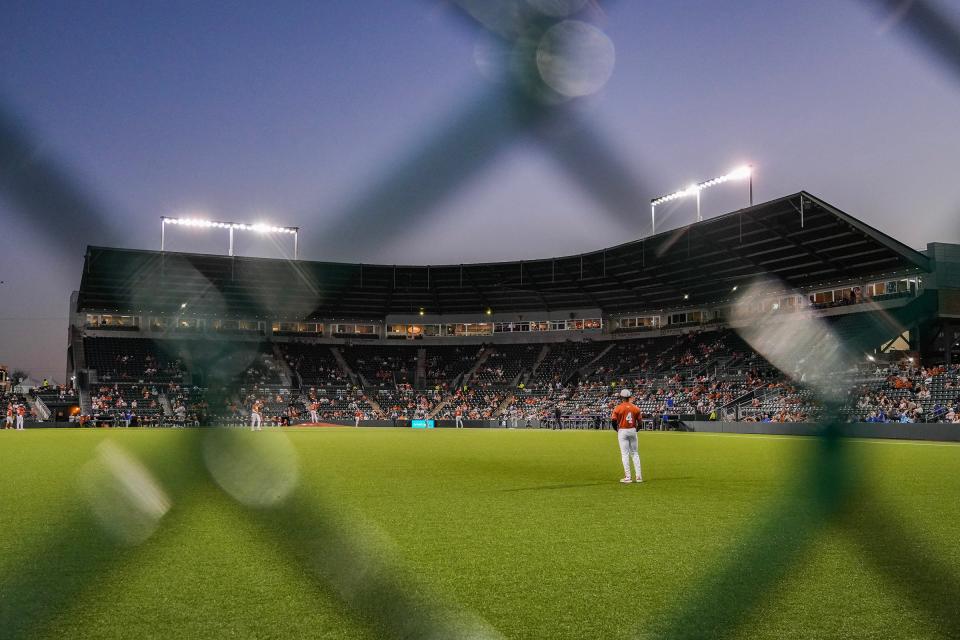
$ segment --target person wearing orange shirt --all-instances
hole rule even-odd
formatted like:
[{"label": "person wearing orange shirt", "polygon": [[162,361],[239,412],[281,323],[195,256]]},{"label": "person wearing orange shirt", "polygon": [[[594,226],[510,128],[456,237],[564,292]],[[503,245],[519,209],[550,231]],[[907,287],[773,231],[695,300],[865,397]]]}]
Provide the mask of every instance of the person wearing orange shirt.
[{"label": "person wearing orange shirt", "polygon": [[256,400],[253,404],[251,411],[251,431],[255,431],[262,430],[262,403],[260,400]]},{"label": "person wearing orange shirt", "polygon": [[24,430],[24,422],[26,411],[25,405],[21,404],[17,406],[16,425],[16,430]]},{"label": "person wearing orange shirt", "polygon": [[6,414],[5,429],[12,429],[14,424],[14,416],[15,412],[14,407],[12,403],[8,403]]},{"label": "person wearing orange shirt", "polygon": [[631,458],[635,469],[635,483],[643,482],[642,477],[640,459],[638,449],[637,428],[640,423],[641,415],[639,408],[634,405],[631,398],[633,392],[624,388],[620,393],[622,400],[613,410],[611,417],[611,423],[618,432],[618,439],[625,476],[620,483],[631,483]]},{"label": "person wearing orange shirt", "polygon": [[355,427],[359,427],[360,422],[363,416],[363,415],[359,408],[358,407],[355,411]]},{"label": "person wearing orange shirt", "polygon": [[455,428],[464,428],[463,419],[463,415],[462,408],[457,407],[455,414]]},{"label": "person wearing orange shirt", "polygon": [[311,402],[309,411],[311,423],[319,423],[319,418],[318,413],[319,403],[315,400]]}]

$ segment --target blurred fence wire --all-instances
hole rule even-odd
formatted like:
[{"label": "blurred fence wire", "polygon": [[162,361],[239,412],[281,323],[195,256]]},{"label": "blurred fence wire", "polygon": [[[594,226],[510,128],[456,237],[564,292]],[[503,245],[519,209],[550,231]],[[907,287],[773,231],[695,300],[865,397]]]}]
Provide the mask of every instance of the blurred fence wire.
[{"label": "blurred fence wire", "polygon": [[[384,638],[496,638],[496,629],[441,594],[432,597],[376,533],[357,535],[365,526],[343,518],[327,499],[299,489],[296,453],[282,433],[254,439],[244,432],[186,432],[173,446],[135,455],[113,446],[102,448],[84,471],[90,508],[49,529],[32,556],[20,558],[0,579],[0,628],[7,639],[31,637],[50,623],[53,613],[71,605],[95,577],[109,573],[125,557],[116,550],[161,535],[170,510],[211,480],[278,545],[300,561],[318,585],[340,598],[349,612]],[[520,138],[536,140],[575,185],[598,202],[613,221],[632,223],[645,207],[647,190],[601,133],[584,119],[576,103],[602,87],[615,62],[614,46],[596,24],[605,14],[596,0],[459,0],[448,5],[456,19],[486,35],[477,62],[493,83],[450,116],[445,125],[428,127],[423,144],[384,169],[369,190],[327,222],[327,236],[347,244],[375,222],[382,238],[409,226]],[[818,531],[832,522],[848,532],[864,556],[934,619],[945,637],[960,637],[960,614],[955,601],[960,582],[929,556],[906,522],[879,507],[853,483],[858,470],[845,439],[837,398],[826,387],[817,389],[826,409],[816,449],[790,489],[742,534],[735,547],[683,595],[661,629],[642,631],[643,637],[682,638],[719,637],[732,634],[772,587],[790,573]],[[95,236],[101,244],[111,242],[107,208],[4,105],[0,103],[0,191],[30,225],[70,252],[76,239]],[[858,0],[879,16],[884,28],[900,34],[960,83],[960,31],[935,4],[921,0]],[[754,326],[743,335],[765,357],[789,374],[798,357],[783,345],[802,345],[818,354],[813,365],[828,371],[843,342],[825,325],[813,322],[788,339],[772,326]],[[212,353],[205,365],[226,380],[256,356]],[[293,546],[281,531],[304,531]],[[77,569],[63,575],[64,565]]]},{"label": "blurred fence wire", "polygon": [[[870,490],[856,483],[862,472],[845,433],[846,421],[841,411],[848,389],[843,388],[844,372],[859,346],[854,340],[841,340],[836,327],[817,317],[797,317],[782,321],[772,316],[766,320],[754,318],[739,331],[748,344],[788,377],[806,381],[804,386],[814,391],[824,409],[815,448],[793,473],[793,482],[778,492],[779,498],[743,530],[724,560],[706,571],[696,585],[663,620],[663,627],[642,633],[640,637],[672,639],[717,638],[730,636],[768,598],[778,583],[789,577],[820,532],[834,525],[855,544],[862,557],[895,587],[905,593],[916,609],[924,612],[943,637],[960,637],[960,612],[955,605],[956,594],[960,593],[960,578],[946,570],[929,550],[927,542],[870,494]],[[861,330],[857,340],[864,344],[875,343],[891,333],[882,315]],[[747,309],[735,309],[747,318]]]}]

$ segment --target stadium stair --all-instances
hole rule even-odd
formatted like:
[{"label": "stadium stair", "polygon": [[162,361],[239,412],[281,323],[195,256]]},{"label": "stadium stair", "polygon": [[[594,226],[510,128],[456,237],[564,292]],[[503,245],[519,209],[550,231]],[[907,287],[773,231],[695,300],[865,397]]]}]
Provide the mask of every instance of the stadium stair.
[{"label": "stadium stair", "polygon": [[170,417],[174,417],[174,412],[171,404],[166,394],[162,392],[159,396],[159,403],[162,409],[164,416]]},{"label": "stadium stair", "polygon": [[525,372],[521,371],[515,379],[511,382],[511,386],[515,388],[521,383],[525,385],[535,376],[538,369],[549,353],[551,348],[549,344],[544,344],[539,353],[537,358],[531,368],[529,372]]},{"label": "stadium stair", "polygon": [[383,416],[387,415],[383,411],[381,405],[369,395],[367,395],[366,400],[367,404],[371,407],[373,415],[376,416],[378,415]]},{"label": "stadium stair", "polygon": [[[287,388],[292,388],[295,386],[293,382],[294,377],[287,361],[283,355],[278,344],[272,344],[272,350],[273,356],[277,366],[277,372],[283,386]],[[299,378],[296,387],[299,388]]]},{"label": "stadium stair", "polygon": [[353,384],[356,385],[359,379],[362,386],[366,387],[366,382],[359,376],[352,369],[340,351],[336,346],[331,346],[330,350],[336,360],[344,373],[348,376]]},{"label": "stadium stair", "polygon": [[544,360],[551,350],[551,346],[548,344],[544,344],[539,354],[537,359],[534,363],[532,367],[530,372],[531,376],[536,374],[537,371]]},{"label": "stadium stair", "polygon": [[77,395],[81,414],[85,415],[89,415],[91,411],[91,405],[90,396],[87,390],[82,386],[77,387]]},{"label": "stadium stair", "polygon": [[28,395],[26,398],[28,405],[38,420],[43,421],[49,420],[51,413],[49,409],[43,401],[42,399],[32,397]]},{"label": "stadium stair", "polygon": [[479,368],[485,364],[493,350],[493,348],[485,347],[480,352],[475,363],[468,371],[464,373],[461,380],[456,381],[456,385],[454,387],[468,384]]},{"label": "stadium stair", "polygon": [[436,405],[433,409],[427,416],[428,419],[433,419],[444,409],[450,404],[450,398],[445,398]]},{"label": "stadium stair", "polygon": [[498,417],[503,413],[515,402],[516,398],[515,394],[512,393],[507,395],[503,402],[497,407],[494,415]]},{"label": "stadium stair", "polygon": [[414,382],[414,387],[417,389],[423,389],[426,376],[426,348],[419,348],[417,351],[417,361]]},{"label": "stadium stair", "polygon": [[597,365],[607,353],[613,349],[616,344],[612,342],[594,358],[581,368],[577,370],[577,373],[581,379],[591,374],[596,369]]}]

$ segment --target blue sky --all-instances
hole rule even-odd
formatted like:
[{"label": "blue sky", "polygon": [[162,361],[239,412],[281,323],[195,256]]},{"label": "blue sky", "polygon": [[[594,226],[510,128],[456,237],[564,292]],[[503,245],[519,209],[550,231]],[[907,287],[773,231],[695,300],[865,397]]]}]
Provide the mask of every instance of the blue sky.
[{"label": "blue sky", "polygon": [[[51,243],[49,229],[33,224],[0,193],[0,362],[60,379],[64,368],[66,313],[70,291],[78,287],[83,246],[111,240],[128,247],[159,248],[159,216],[195,212],[214,218],[301,226],[304,258],[394,263],[452,263],[560,255],[598,248],[644,235],[649,225],[647,202],[638,202],[636,222],[613,219],[572,181],[537,142],[523,135],[401,233],[382,237],[375,222],[363,230],[364,242],[344,243],[327,234],[334,219],[403,157],[491,87],[474,62],[475,47],[485,36],[454,17],[444,1],[235,3],[161,2],[7,2],[0,23],[0,103],[21,117],[39,144],[37,153],[57,158],[104,206],[107,227],[71,232],[68,244]],[[887,22],[858,3],[823,0],[794,3],[745,0],[729,3],[676,0],[668,3],[618,2],[591,16],[616,46],[616,68],[603,90],[578,104],[578,111],[610,144],[646,199],[710,177],[746,161],[756,164],[756,201],[806,189],[916,248],[934,240],[960,242],[960,185],[955,170],[960,141],[960,84]],[[704,193],[705,216],[743,206],[746,191],[734,185]],[[169,236],[171,250],[224,252],[222,236],[178,233]],[[254,255],[277,255],[278,249],[262,241],[244,238],[239,250]],[[690,204],[680,204],[666,224],[684,224],[695,215]],[[960,23],[960,6],[940,4]]]}]

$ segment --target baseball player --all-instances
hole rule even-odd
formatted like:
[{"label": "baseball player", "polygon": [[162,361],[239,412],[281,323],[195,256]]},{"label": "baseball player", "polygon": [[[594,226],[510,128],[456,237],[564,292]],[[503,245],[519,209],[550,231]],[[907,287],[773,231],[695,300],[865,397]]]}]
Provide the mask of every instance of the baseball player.
[{"label": "baseball player", "polygon": [[251,411],[251,431],[257,431],[262,430],[262,403],[260,400],[256,400],[253,404]]},{"label": "baseball player", "polygon": [[625,476],[621,479],[621,483],[631,483],[631,468],[630,464],[632,459],[635,470],[635,482],[642,482],[641,464],[638,449],[637,430],[641,417],[641,412],[632,402],[632,391],[623,388],[620,393],[622,401],[613,410],[610,421],[618,433],[618,439]]}]

